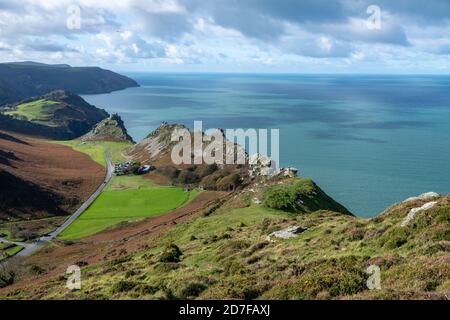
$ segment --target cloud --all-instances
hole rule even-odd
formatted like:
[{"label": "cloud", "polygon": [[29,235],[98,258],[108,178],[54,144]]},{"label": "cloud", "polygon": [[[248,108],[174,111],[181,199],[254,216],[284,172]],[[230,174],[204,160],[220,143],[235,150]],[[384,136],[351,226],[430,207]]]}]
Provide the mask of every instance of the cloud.
[{"label": "cloud", "polygon": [[136,34],[130,31],[119,31],[111,33],[100,33],[96,35],[97,39],[105,43],[106,47],[97,49],[95,54],[99,57],[110,60],[117,59],[123,61],[133,61],[137,59],[148,59],[166,57],[165,48],[164,44],[157,42],[148,42]]},{"label": "cloud", "polygon": [[135,17],[136,21],[135,25],[138,25],[139,30],[151,36],[166,40],[173,40],[178,38],[189,32],[193,29],[193,24],[185,7],[174,0],[169,0],[165,1],[161,0],[151,0],[149,1],[132,1],[130,4],[131,13]]},{"label": "cloud", "polygon": [[348,43],[341,41],[335,40],[325,36],[319,37],[311,37],[307,39],[303,38],[288,38],[284,39],[283,44],[284,48],[290,52],[303,56],[319,58],[342,57],[350,57],[352,52],[352,46]]},{"label": "cloud", "polygon": [[[450,21],[450,0],[428,0],[425,6],[421,0],[376,0],[306,0],[110,0],[24,0],[19,3],[12,0],[0,0],[0,59],[9,60],[15,57],[41,58],[43,53],[53,53],[49,57],[77,59],[86,63],[137,63],[148,60],[162,59],[166,63],[175,65],[196,64],[241,67],[255,69],[266,66],[275,69],[279,66],[303,65],[307,62],[324,69],[328,65],[347,67],[359,65],[385,66],[394,65],[412,69],[418,62],[427,59],[427,67],[433,65],[433,57],[445,57],[450,51],[448,42]],[[377,4],[381,10],[381,28],[374,30],[367,29],[367,6]],[[70,15],[67,10],[72,5],[78,5],[81,11],[81,29],[69,29],[66,25]],[[435,58],[434,65],[438,68],[441,60]]]},{"label": "cloud", "polygon": [[350,18],[347,23],[338,25],[327,25],[319,26],[310,29],[325,33],[337,39],[356,42],[393,44],[396,45],[409,46],[410,43],[402,27],[387,21],[381,21],[381,29],[369,29],[367,26],[367,21],[362,19]]}]

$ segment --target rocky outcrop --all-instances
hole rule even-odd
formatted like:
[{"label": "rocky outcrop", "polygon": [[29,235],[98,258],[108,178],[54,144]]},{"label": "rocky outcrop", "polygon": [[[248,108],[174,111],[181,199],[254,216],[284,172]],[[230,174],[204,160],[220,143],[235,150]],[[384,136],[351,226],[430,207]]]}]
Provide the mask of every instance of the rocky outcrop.
[{"label": "rocky outcrop", "polygon": [[126,142],[130,142],[134,143],[133,139],[128,133],[121,118],[118,114],[114,114],[98,123],[92,130],[80,138],[83,141],[103,141]]},{"label": "rocky outcrop", "polygon": [[278,238],[285,239],[289,239],[297,236],[297,234],[301,233],[307,230],[308,229],[301,227],[297,226],[293,226],[285,229],[274,232],[268,235],[265,239],[270,242],[274,241],[272,239],[273,237]]},{"label": "rocky outcrop", "polygon": [[423,200],[425,201],[433,199],[440,197],[440,196],[438,193],[434,192],[428,192],[426,193],[425,193],[415,197],[411,197],[403,201],[403,203],[409,202],[412,201]]},{"label": "rocky outcrop", "polygon": [[252,177],[261,176],[272,176],[276,174],[278,172],[273,161],[268,156],[259,154],[254,154],[250,156],[248,161],[249,165],[249,173]]},{"label": "rocky outcrop", "polygon": [[414,218],[417,213],[421,211],[425,211],[430,209],[434,207],[437,203],[436,201],[431,201],[433,202],[428,202],[423,205],[423,206],[416,208],[411,209],[408,214],[404,221],[402,222],[401,227],[406,227]]}]

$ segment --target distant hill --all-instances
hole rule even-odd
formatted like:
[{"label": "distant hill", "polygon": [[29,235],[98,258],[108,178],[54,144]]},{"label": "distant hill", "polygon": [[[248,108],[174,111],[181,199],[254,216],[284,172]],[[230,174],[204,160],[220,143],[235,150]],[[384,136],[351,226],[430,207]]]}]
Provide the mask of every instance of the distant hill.
[{"label": "distant hill", "polygon": [[24,62],[0,63],[0,105],[17,102],[21,100],[36,96],[42,95],[55,90],[64,90],[73,92],[79,94],[91,94],[106,93],[131,87],[135,87],[139,85],[133,80],[125,76],[97,67],[73,67],[63,64],[51,65],[27,61]]},{"label": "distant hill", "polygon": [[14,105],[8,105],[8,108],[1,109],[0,118],[0,129],[6,130],[23,134],[61,140],[77,138],[87,133],[98,123],[109,116],[107,112],[89,104],[79,96],[65,91],[55,91],[44,95],[22,101]]}]

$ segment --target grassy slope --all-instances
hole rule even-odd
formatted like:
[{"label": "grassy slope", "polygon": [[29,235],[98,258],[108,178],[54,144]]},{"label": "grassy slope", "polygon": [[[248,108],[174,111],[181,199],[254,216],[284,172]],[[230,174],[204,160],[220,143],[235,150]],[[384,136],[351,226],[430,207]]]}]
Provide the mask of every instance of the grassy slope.
[{"label": "grassy slope", "polygon": [[49,125],[53,124],[52,123],[52,116],[55,109],[51,107],[59,104],[58,102],[44,99],[40,99],[32,102],[22,104],[17,106],[17,109],[13,111],[5,112],[5,114],[17,117],[23,117],[30,121],[37,122]]},{"label": "grassy slope", "polygon": [[9,244],[0,243],[0,262],[1,260],[14,255],[24,249],[22,246],[15,245],[5,250],[3,249],[10,246]]},{"label": "grassy slope", "polygon": [[[424,203],[419,201],[400,204],[388,209],[383,215],[370,220],[327,211],[297,214],[280,211],[252,204],[254,197],[264,198],[263,189],[250,193],[243,193],[211,215],[176,225],[163,234],[145,243],[149,249],[112,261],[83,268],[83,287],[81,291],[69,292],[65,289],[65,279],[60,277],[45,284],[45,296],[42,290],[17,292],[17,298],[32,297],[36,294],[40,298],[130,298],[171,299],[175,298],[292,299],[365,298],[441,298],[450,293],[450,197],[442,197],[434,208],[417,213],[412,223],[403,229],[400,224],[412,208],[420,207]],[[111,183],[107,191],[115,195],[123,192],[140,198],[143,192],[154,189],[150,182],[129,177],[121,177]],[[267,242],[266,238],[269,233],[294,225],[305,227],[306,231],[292,239]],[[370,264],[381,267],[382,290],[369,291],[366,284],[368,277],[365,271]],[[170,243],[175,243],[183,253],[179,262],[161,262],[161,255]],[[113,206],[126,206],[127,199],[119,200],[114,196],[102,207],[110,213]],[[310,188],[301,188],[301,196],[310,194]],[[310,208],[302,206],[300,212],[311,212]],[[133,205],[145,204],[146,199],[141,199]]]},{"label": "grassy slope", "polygon": [[106,167],[106,162],[104,158],[104,154],[106,150],[109,150],[110,158],[113,163],[121,162],[125,160],[122,153],[125,149],[132,146],[132,142],[111,142],[107,141],[101,142],[82,142],[79,140],[73,140],[69,141],[62,141],[56,142],[70,147],[77,151],[87,154],[96,162]]},{"label": "grassy slope", "polygon": [[[440,199],[438,205],[432,209],[417,213],[413,223],[403,229],[400,224],[410,209],[422,205],[415,202],[398,205],[389,209],[384,215],[370,220],[325,211],[296,215],[253,205],[235,209],[225,207],[211,215],[175,226],[165,234],[148,242],[149,250],[107,263],[88,267],[83,270],[83,290],[69,293],[64,289],[64,281],[56,280],[47,284],[48,298],[199,298],[206,299],[215,298],[252,299],[256,298],[279,299],[378,298],[419,298],[442,297],[450,292],[450,197]],[[308,229],[292,239],[267,243],[265,237],[272,232],[293,225],[300,225]],[[369,265],[377,265],[381,268],[382,290],[369,291],[366,284],[368,277],[365,271]],[[179,263],[164,263],[160,261],[160,255],[169,243],[174,243],[184,252]]]}]

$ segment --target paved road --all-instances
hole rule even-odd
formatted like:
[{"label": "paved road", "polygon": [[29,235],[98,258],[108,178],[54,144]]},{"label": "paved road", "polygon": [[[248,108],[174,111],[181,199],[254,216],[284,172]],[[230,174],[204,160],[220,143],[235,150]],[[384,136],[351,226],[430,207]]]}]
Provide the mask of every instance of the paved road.
[{"label": "paved road", "polygon": [[108,151],[104,154],[107,165],[107,170],[106,175],[103,182],[94,193],[90,196],[88,200],[82,204],[76,212],[72,215],[60,226],[55,230],[46,236],[40,238],[36,241],[32,243],[11,242],[4,239],[0,239],[0,242],[13,243],[24,247],[24,249],[15,256],[25,256],[29,255],[34,252],[47,243],[52,240],[56,237],[62,232],[80,216],[95,200],[101,193],[111,178],[114,170],[114,167],[110,160]]}]

